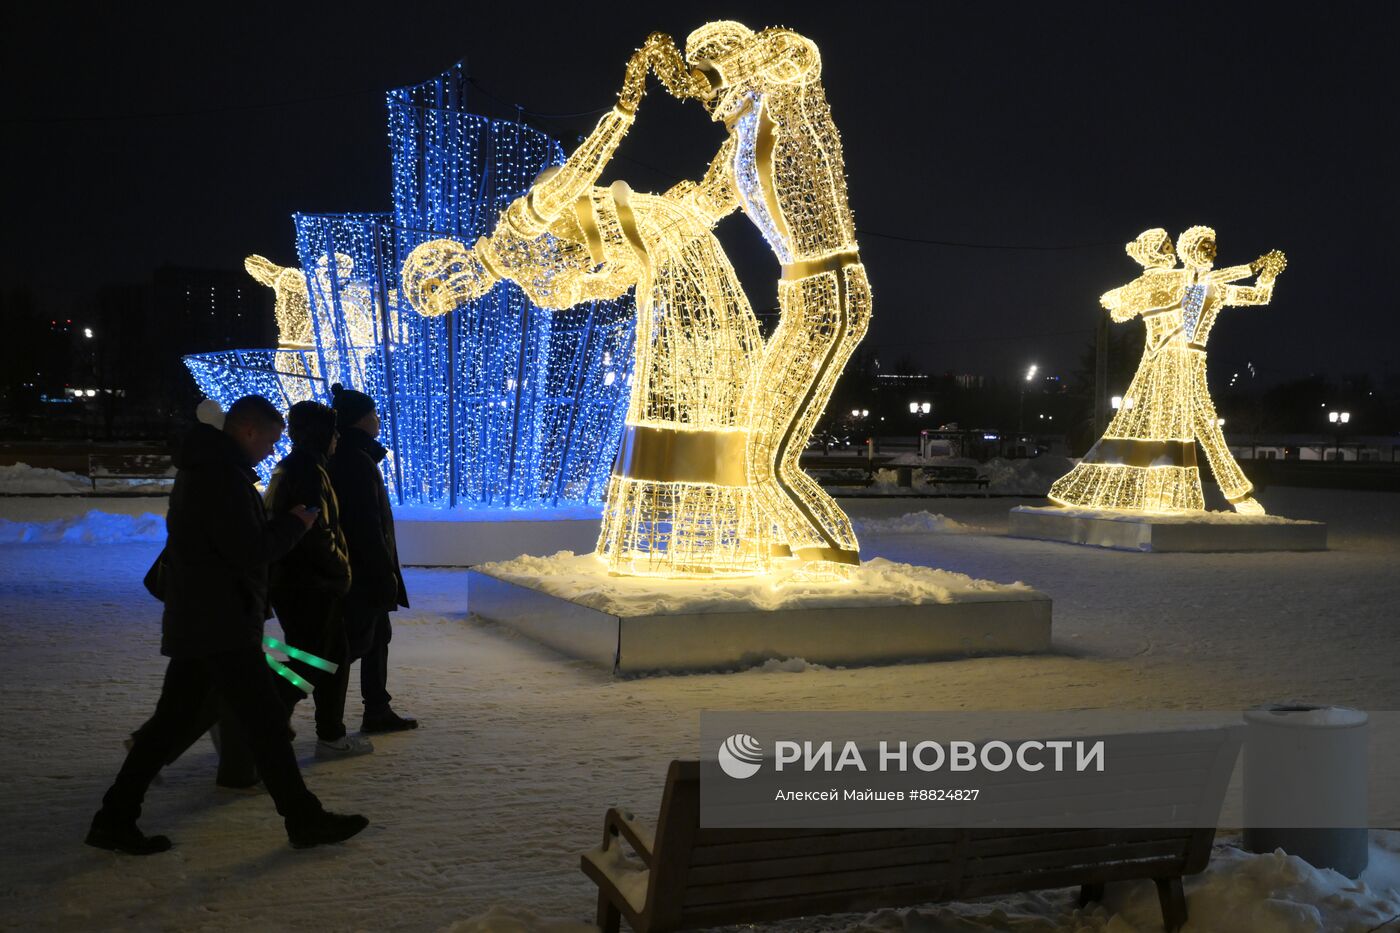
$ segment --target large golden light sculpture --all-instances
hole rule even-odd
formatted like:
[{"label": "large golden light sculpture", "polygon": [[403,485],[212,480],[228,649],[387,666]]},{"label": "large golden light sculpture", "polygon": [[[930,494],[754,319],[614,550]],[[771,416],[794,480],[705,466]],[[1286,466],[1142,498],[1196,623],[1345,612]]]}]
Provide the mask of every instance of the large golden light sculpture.
[{"label": "large golden light sculpture", "polygon": [[[844,363],[868,327],[871,293],[858,257],[846,195],[840,143],[819,82],[820,59],[812,42],[787,30],[753,31],[725,21],[699,29],[689,37],[685,64],[669,37],[655,33],[630,60],[619,103],[561,168],[544,173],[529,193],[505,209],[494,233],[470,247],[443,239],[418,246],[404,266],[404,293],[420,313],[442,315],[508,277],[543,307],[564,307],[637,287],[637,349],[627,429],[609,493],[599,550],[616,572],[670,575],[761,572],[773,554],[795,557],[807,578],[844,577],[859,561],[857,542],[846,515],[797,464]],[[699,98],[731,132],[700,183],[683,182],[661,196],[634,194],[622,182],[604,190],[593,185],[630,126],[650,69],[675,96]],[[782,264],[780,326],[763,348],[749,305],[710,227],[740,206],[755,222]]]},{"label": "large golden light sculpture", "polygon": [[[1128,254],[1146,270],[1137,280],[1104,294],[1100,301],[1117,323],[1141,316],[1148,330],[1143,357],[1119,408],[1103,436],[1075,468],[1053,484],[1048,497],[1059,505],[1154,512],[1203,510],[1204,504],[1196,451],[1199,444],[1226,499],[1239,513],[1263,514],[1263,507],[1251,497],[1252,487],[1228,449],[1207,385],[1206,340],[1222,307],[1268,304],[1275,281],[1286,265],[1284,254],[1274,250],[1249,264],[1215,269],[1216,239],[1212,229],[1198,225],[1182,233],[1177,244],[1183,264],[1178,268],[1171,240],[1163,229],[1147,230],[1126,246]],[[1256,275],[1253,285],[1235,284]]]}]

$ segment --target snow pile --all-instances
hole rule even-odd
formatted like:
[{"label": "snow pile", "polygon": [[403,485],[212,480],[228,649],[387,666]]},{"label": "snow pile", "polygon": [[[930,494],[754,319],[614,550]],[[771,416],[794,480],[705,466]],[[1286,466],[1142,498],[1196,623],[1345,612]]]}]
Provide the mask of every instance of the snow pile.
[{"label": "snow pile", "polygon": [[791,577],[793,568],[782,568],[767,577],[667,580],[609,575],[605,565],[594,555],[561,551],[549,557],[523,556],[510,561],[481,564],[475,570],[506,581],[526,586],[607,613],[623,617],[741,611],[880,606],[996,600],[1034,600],[1042,596],[1023,583],[1000,584],[960,574],[876,558],[862,563],[850,581],[812,582]]},{"label": "snow pile", "polygon": [[[0,495],[39,494],[64,495],[93,493],[93,485],[89,477],[76,473],[47,468],[33,467],[25,463],[17,463],[9,466],[0,466]],[[110,491],[157,493],[168,493],[173,482],[173,475],[168,477],[128,479],[98,477],[98,489]]]},{"label": "snow pile", "polygon": [[860,534],[903,534],[926,533],[960,533],[970,530],[969,526],[940,514],[931,513],[925,510],[887,519],[867,519],[854,521],[855,530]]},{"label": "snow pile", "polygon": [[0,518],[0,544],[43,543],[97,544],[111,544],[137,542],[164,542],[166,535],[166,522],[163,516],[151,513],[135,516],[92,510],[81,516],[60,518],[47,521],[13,521]]},{"label": "snow pile", "polygon": [[776,673],[805,673],[811,671],[821,671],[832,670],[827,666],[810,662],[800,657],[791,658],[769,658],[759,665],[747,669],[747,673],[771,674]]},{"label": "snow pile", "polygon": [[91,491],[92,485],[88,478],[74,473],[46,468],[34,467],[22,462],[7,466],[0,466],[0,494],[67,494]]},{"label": "snow pile", "polygon": [[1316,522],[1288,518],[1276,515],[1243,514],[1232,511],[1189,511],[1148,513],[1126,510],[1055,507],[1036,507],[1018,506],[1017,511],[1041,513],[1052,513],[1067,517],[1122,522],[1148,522],[1158,525],[1206,524],[1211,525],[1314,525]]},{"label": "snow pile", "polygon": [[[1182,933],[1368,933],[1400,914],[1400,858],[1377,842],[1395,838],[1394,833],[1376,833],[1371,848],[1372,866],[1355,882],[1331,870],[1318,870],[1298,857],[1279,852],[1254,855],[1229,846],[1216,849],[1205,873],[1185,879],[1188,919]],[[979,933],[992,930],[1033,933],[1156,933],[1163,928],[1156,888],[1150,881],[1108,886],[1105,902],[1077,910],[1052,892],[1034,892],[997,899],[984,913],[971,904],[904,911],[886,910],[871,914],[849,927],[847,933]]]},{"label": "snow pile", "polygon": [[989,491],[994,493],[1039,496],[1047,494],[1053,482],[1068,473],[1075,466],[1075,461],[1059,456],[1043,455],[1038,457],[1013,459],[995,458],[982,465],[980,473],[989,480]]}]

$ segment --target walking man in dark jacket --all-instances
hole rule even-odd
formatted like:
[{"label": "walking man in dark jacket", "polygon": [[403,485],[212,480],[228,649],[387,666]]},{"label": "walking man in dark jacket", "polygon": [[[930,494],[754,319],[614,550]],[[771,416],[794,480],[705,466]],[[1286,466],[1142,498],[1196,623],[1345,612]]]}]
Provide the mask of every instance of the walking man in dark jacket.
[{"label": "walking man in dark jacket", "polygon": [[[347,734],[344,715],[351,660],[345,631],[342,602],[351,585],[351,566],[337,499],[326,466],[337,445],[336,412],[327,406],[310,400],[292,405],[288,413],[288,432],[294,448],[273,471],[265,496],[268,514],[276,516],[301,504],[318,507],[318,515],[304,537],[285,556],[271,564],[270,600],[289,644],[338,665],[334,674],[294,659],[287,663],[297,674],[313,685],[318,758],[348,757],[373,752],[373,745],[366,738]],[[301,697],[296,690],[293,702]]]},{"label": "walking man in dark jacket", "polygon": [[162,653],[170,658],[154,717],[137,733],[116,780],[105,795],[85,841],[100,848],[143,856],[167,850],[172,844],[166,836],[145,836],[137,826],[145,792],[174,747],[203,714],[209,693],[216,692],[243,729],[263,779],[283,820],[292,846],[300,848],[348,839],[369,824],[363,816],[329,814],[304,784],[291,747],[286,706],[278,694],[262,651],[263,626],[268,614],[268,565],[295,545],[315,518],[302,504],[269,520],[254,484],[257,478],[252,466],[269,456],[283,431],[283,418],[271,404],[259,396],[246,396],[231,405],[222,430],[201,423],[186,438],[176,463],[178,471],[169,503],[163,584]]},{"label": "walking man in dark jacket", "polygon": [[350,554],[352,581],[345,603],[346,630],[351,642],[351,656],[361,658],[361,690],[365,709],[361,732],[382,733],[418,728],[417,720],[394,712],[387,686],[387,654],[392,632],[388,613],[409,605],[398,561],[392,512],[380,465],[388,451],[375,440],[382,426],[372,397],[344,387],[337,383],[331,389],[341,438],[328,470],[337,495]]}]

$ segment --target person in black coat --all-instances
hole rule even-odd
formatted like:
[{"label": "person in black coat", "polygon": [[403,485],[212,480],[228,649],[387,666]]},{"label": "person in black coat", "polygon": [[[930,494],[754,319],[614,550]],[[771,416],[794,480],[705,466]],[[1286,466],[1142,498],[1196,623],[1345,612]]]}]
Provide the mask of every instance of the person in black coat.
[{"label": "person in black coat", "polygon": [[230,406],[222,431],[204,423],[192,429],[181,448],[167,516],[168,535],[159,588],[164,600],[161,651],[170,658],[154,716],[137,734],[112,786],[106,793],[85,840],[91,846],[131,854],[147,855],[171,848],[167,836],[145,836],[137,826],[146,789],[205,707],[208,696],[214,692],[241,725],[294,848],[346,840],[369,824],[363,816],[330,814],[304,784],[291,747],[284,701],[278,694],[262,651],[263,626],[268,614],[268,565],[292,549],[315,519],[300,505],[269,520],[256,487],[252,465],[268,457],[283,432],[283,418],[265,398],[247,395]]},{"label": "person in black coat", "polygon": [[337,498],[325,465],[337,446],[336,414],[331,408],[311,400],[293,404],[288,413],[288,432],[294,448],[275,468],[264,497],[269,515],[285,513],[300,504],[316,508],[316,519],[304,537],[283,557],[272,564],[270,574],[270,600],[289,644],[338,665],[334,674],[294,659],[287,664],[313,686],[317,740],[316,755],[320,758],[346,757],[374,751],[368,740],[346,734],[344,712],[351,661],[344,626],[342,600],[351,586],[351,566]]},{"label": "person in black coat", "polygon": [[341,438],[328,469],[339,503],[351,560],[352,582],[345,600],[346,629],[351,645],[351,656],[361,658],[361,687],[364,710],[361,732],[376,733],[400,731],[417,728],[418,720],[395,713],[387,687],[387,653],[392,634],[388,613],[409,605],[398,560],[391,506],[379,465],[388,451],[375,440],[382,426],[372,397],[336,384],[331,389]]}]

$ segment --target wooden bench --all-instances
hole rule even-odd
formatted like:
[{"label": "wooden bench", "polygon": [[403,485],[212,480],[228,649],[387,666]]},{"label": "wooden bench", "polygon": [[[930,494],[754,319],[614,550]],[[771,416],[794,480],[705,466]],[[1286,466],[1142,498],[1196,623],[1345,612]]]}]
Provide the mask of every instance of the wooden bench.
[{"label": "wooden bench", "polygon": [[[603,933],[617,933],[622,917],[638,933],[657,933],[852,911],[866,911],[1078,885],[1080,907],[1101,899],[1106,883],[1140,879],[1155,881],[1167,932],[1178,930],[1187,920],[1182,876],[1202,872],[1209,860],[1215,832],[1213,826],[1152,829],[973,828],[927,829],[721,829],[700,827],[700,764],[696,760],[671,762],[654,833],[624,810],[613,808],[606,812],[602,845],[583,854],[580,867],[599,887],[597,922]],[[1172,782],[1190,810],[1156,796],[1152,813],[1209,812],[1216,819],[1240,745],[1240,728],[1207,729],[1198,753],[1186,756],[1192,764],[1178,763]],[[626,856],[621,841],[635,854]]]},{"label": "wooden bench", "polygon": [[854,486],[867,487],[873,484],[875,476],[879,469],[886,467],[893,458],[891,455],[882,455],[872,458],[861,456],[837,456],[825,455],[815,452],[805,452],[798,461],[802,469],[810,474],[823,486]]},{"label": "wooden bench", "polygon": [[137,479],[154,480],[172,478],[176,475],[170,456],[163,454],[91,454],[88,458],[88,473],[94,493],[99,479]]},{"label": "wooden bench", "polygon": [[975,467],[963,466],[935,466],[923,468],[923,476],[928,483],[971,485],[984,490],[989,487],[989,479],[979,476]]}]

